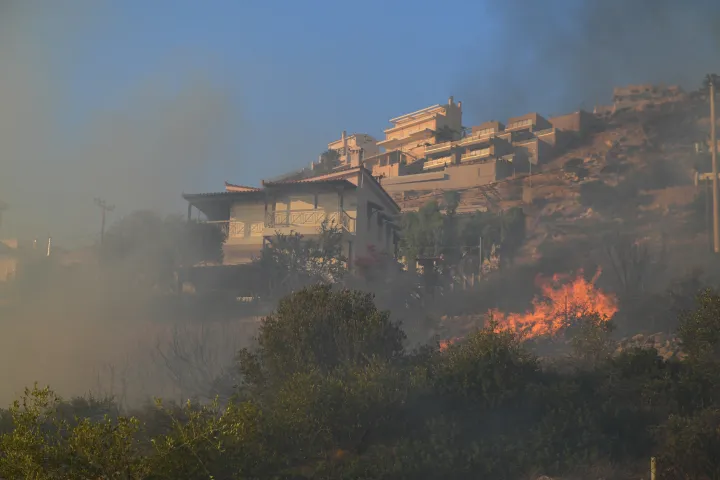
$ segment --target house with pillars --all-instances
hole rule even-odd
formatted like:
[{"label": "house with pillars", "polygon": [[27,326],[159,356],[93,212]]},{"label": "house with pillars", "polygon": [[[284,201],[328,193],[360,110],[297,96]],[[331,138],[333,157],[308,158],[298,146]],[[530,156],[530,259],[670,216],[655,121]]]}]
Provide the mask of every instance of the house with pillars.
[{"label": "house with pillars", "polygon": [[332,173],[303,180],[263,181],[261,187],[249,187],[226,183],[225,191],[214,193],[184,194],[183,198],[188,202],[188,218],[192,217],[194,211],[200,212],[202,220],[216,225],[226,233],[224,248],[224,265],[239,265],[249,263],[261,254],[263,248],[271,244],[277,233],[290,234],[294,232],[307,236],[317,236],[324,221],[335,225],[342,230],[344,252],[351,265],[356,258],[369,254],[371,250],[397,256],[400,208],[367,169],[361,166],[350,166]]}]

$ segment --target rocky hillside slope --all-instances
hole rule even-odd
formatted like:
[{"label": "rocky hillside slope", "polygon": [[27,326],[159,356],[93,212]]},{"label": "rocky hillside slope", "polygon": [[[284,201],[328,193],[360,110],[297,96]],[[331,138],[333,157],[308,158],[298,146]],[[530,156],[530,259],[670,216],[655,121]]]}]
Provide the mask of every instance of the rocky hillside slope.
[{"label": "rocky hillside slope", "polygon": [[[606,234],[621,233],[658,248],[661,244],[667,251],[682,252],[682,263],[694,263],[689,258],[708,251],[703,185],[696,186],[694,180],[695,170],[708,171],[710,167],[709,153],[696,153],[696,143],[707,144],[709,125],[709,109],[707,99],[697,92],[676,101],[647,106],[640,111],[626,110],[607,117],[601,131],[559,155],[532,175],[507,179],[488,186],[461,191],[460,211],[479,209],[497,210],[522,205],[528,217],[528,238],[523,252],[516,262],[528,265],[568,258],[556,270],[575,264],[590,252],[603,250]],[[442,192],[433,192],[406,202],[403,207],[414,208],[432,199],[442,200]]]}]

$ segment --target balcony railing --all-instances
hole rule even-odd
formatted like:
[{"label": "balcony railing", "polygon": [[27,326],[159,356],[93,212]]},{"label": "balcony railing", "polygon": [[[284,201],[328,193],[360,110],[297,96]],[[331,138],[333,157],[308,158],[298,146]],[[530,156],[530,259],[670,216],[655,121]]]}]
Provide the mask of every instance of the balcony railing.
[{"label": "balcony railing", "polygon": [[441,167],[448,165],[452,163],[452,156],[448,156],[436,159],[428,160],[424,163],[423,168],[425,170]]},{"label": "balcony railing", "polygon": [[536,136],[539,136],[554,133],[555,130],[554,127],[553,127],[545,129],[536,131],[537,132],[534,132]]},{"label": "balcony railing", "polygon": [[464,145],[471,144],[476,142],[488,140],[495,135],[496,132],[487,132],[485,133],[472,135],[465,138],[459,141],[458,144],[462,146]]},{"label": "balcony railing", "polygon": [[345,211],[337,212],[327,212],[320,210],[297,210],[295,211],[283,211],[267,213],[265,221],[256,222],[228,221],[211,221],[205,222],[216,226],[229,238],[262,237],[265,233],[265,229],[271,229],[281,227],[294,227],[299,226],[310,227],[315,226],[319,228],[325,220],[330,226],[335,225],[351,233],[356,232],[356,219],[352,217]]},{"label": "balcony railing", "polygon": [[453,146],[453,142],[445,142],[443,143],[426,146],[425,150],[425,154],[429,154],[446,151],[446,150],[450,150]]},{"label": "balcony railing", "polygon": [[490,156],[491,154],[491,149],[489,148],[472,151],[461,155],[461,162],[469,161]]},{"label": "balcony railing", "polygon": [[284,211],[268,212],[266,216],[265,227],[270,228],[301,226],[315,226],[319,227],[326,221],[330,226],[335,225],[349,232],[355,232],[356,224],[356,220],[348,215],[346,211],[336,212],[328,212],[321,210],[292,210],[290,211]]},{"label": "balcony railing", "polygon": [[265,227],[264,222],[221,221],[210,221],[206,223],[215,225],[229,238],[240,238],[262,236]]}]

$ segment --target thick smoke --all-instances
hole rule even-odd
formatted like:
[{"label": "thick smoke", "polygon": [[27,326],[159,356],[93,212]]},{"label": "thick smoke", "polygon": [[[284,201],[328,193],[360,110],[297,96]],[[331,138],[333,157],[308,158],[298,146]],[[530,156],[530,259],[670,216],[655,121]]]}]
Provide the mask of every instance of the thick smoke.
[{"label": "thick smoke", "polygon": [[510,0],[501,2],[486,2],[486,15],[478,22],[478,45],[460,47],[467,48],[468,68],[457,82],[456,96],[462,100],[470,121],[479,122],[495,118],[502,120],[534,110],[547,115],[565,113],[582,107],[591,111],[595,104],[607,104],[611,102],[612,87],[634,83],[678,83],[689,89],[697,89],[706,73],[720,70],[720,3],[713,0],[585,0],[549,0],[541,2]]},{"label": "thick smoke", "polygon": [[[92,201],[98,196],[117,206],[108,222],[137,209],[151,209],[163,213],[182,213],[181,191],[197,187],[237,134],[239,117],[231,91],[216,83],[211,72],[184,61],[148,72],[144,68],[140,78],[104,83],[107,74],[92,65],[91,43],[101,41],[112,16],[107,1],[81,0],[58,2],[26,0],[0,0],[0,201],[9,204],[0,227],[0,238],[30,239],[51,234],[55,245],[71,247],[91,244],[97,237],[101,215]],[[87,264],[81,272],[25,272],[24,280],[41,284],[23,288],[21,296],[5,283],[3,293],[21,300],[6,304],[0,297],[0,376],[4,381],[0,391],[0,408],[35,381],[50,385],[64,395],[81,394],[91,390],[128,396],[128,402],[151,394],[172,395],[176,385],[167,379],[168,366],[181,355],[197,358],[204,372],[216,373],[228,363],[240,345],[219,340],[240,341],[248,337],[242,324],[185,326],[176,311],[152,311],[153,292],[127,291],[128,281],[118,272],[102,272]],[[198,352],[206,353],[206,343],[213,343],[212,358],[202,358]],[[133,62],[124,60],[131,78]],[[155,358],[165,349],[168,360]]]},{"label": "thick smoke", "polygon": [[0,238],[52,235],[59,243],[70,246],[90,243],[96,235],[99,225],[99,214],[93,205],[93,198],[98,196],[117,206],[114,219],[140,207],[175,213],[181,211],[181,192],[202,180],[213,161],[221,157],[237,130],[237,110],[229,90],[217,84],[210,73],[188,63],[160,69],[125,83],[118,81],[121,91],[104,91],[103,73],[92,66],[93,56],[88,54],[87,65],[80,61],[72,65],[83,65],[83,72],[74,71],[62,62],[72,57],[75,49],[82,55],[88,43],[99,37],[112,16],[103,2],[81,2],[63,2],[62,9],[48,2],[3,2],[0,18],[0,198],[9,205],[0,232]]}]

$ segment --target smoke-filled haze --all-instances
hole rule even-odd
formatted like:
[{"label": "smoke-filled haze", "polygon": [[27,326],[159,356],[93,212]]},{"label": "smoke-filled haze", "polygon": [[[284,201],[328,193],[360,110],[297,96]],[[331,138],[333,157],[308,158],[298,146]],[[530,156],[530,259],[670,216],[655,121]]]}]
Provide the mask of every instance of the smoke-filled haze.
[{"label": "smoke-filled haze", "polygon": [[0,24],[0,199],[9,204],[0,237],[52,234],[60,244],[87,244],[96,239],[100,215],[91,200],[98,195],[117,206],[113,219],[140,207],[169,212],[181,212],[180,192],[222,187],[222,180],[253,184],[266,177],[309,164],[343,129],[381,135],[388,118],[445,100],[449,94],[464,102],[465,125],[536,111],[547,115],[608,102],[614,85],[635,82],[679,83],[693,89],[707,72],[720,70],[719,4],[710,0],[637,0],[458,2],[441,7],[435,2],[418,2],[413,7],[369,1],[361,11],[324,1],[314,1],[311,8],[237,2],[177,3],[169,10],[159,4],[76,1],[65,2],[3,1]]},{"label": "smoke-filled haze", "polygon": [[594,105],[610,103],[611,87],[635,83],[656,83],[679,84],[688,89],[696,89],[706,74],[720,70],[720,3],[713,0],[549,0],[541,2],[522,0],[510,0],[501,2],[485,2],[485,13],[492,21],[477,30],[478,41],[468,45],[459,45],[469,60],[456,83],[456,95],[464,100],[464,112],[478,122],[494,118],[501,119],[534,111],[547,115],[558,114],[583,108],[591,111]]},{"label": "smoke-filled haze", "polygon": [[67,245],[88,244],[94,241],[99,225],[99,212],[93,204],[93,197],[101,197],[116,205],[115,218],[136,209],[147,208],[169,213],[181,211],[180,193],[202,178],[208,163],[224,155],[230,134],[239,134],[241,117],[237,103],[228,90],[207,71],[196,67],[191,60],[172,58],[135,75],[117,89],[95,84],[92,77],[77,78],[87,70],[101,78],[103,73],[92,67],[77,72],[56,60],[71,55],[74,48],[82,55],[82,47],[96,35],[101,36],[110,12],[103,2],[64,2],[63,8],[48,2],[17,2],[4,3],[0,20],[0,197],[9,205],[0,236],[43,236],[49,233],[58,241]]}]

